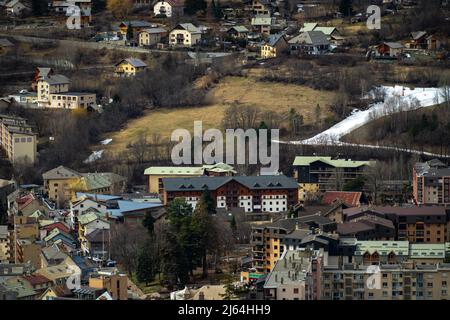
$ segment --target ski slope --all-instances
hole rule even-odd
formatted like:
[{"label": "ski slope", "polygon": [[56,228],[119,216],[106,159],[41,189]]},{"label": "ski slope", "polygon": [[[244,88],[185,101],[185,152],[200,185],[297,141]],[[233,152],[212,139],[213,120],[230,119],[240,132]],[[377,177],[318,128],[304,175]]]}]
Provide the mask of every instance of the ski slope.
[{"label": "ski slope", "polygon": [[440,94],[441,88],[419,88],[411,89],[406,87],[400,86],[391,87],[383,86],[385,94],[384,102],[376,103],[372,105],[365,111],[354,110],[350,116],[326,130],[309,139],[298,141],[293,141],[290,143],[299,144],[335,144],[339,142],[342,137],[360,127],[372,121],[385,116],[402,111],[409,111],[421,108],[430,107],[438,104],[444,102]]}]

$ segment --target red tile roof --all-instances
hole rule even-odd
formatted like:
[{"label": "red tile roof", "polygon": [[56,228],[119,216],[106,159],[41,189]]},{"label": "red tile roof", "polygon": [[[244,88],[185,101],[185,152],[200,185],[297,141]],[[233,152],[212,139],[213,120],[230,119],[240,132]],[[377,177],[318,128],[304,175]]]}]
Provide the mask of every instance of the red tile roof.
[{"label": "red tile roof", "polygon": [[360,200],[362,193],[363,192],[355,192],[327,191],[324,195],[322,201],[323,203],[331,205],[331,204],[337,200],[339,200],[349,206],[356,207],[360,205]]},{"label": "red tile roof", "polygon": [[18,209],[20,210],[26,207],[27,206],[35,199],[33,195],[31,194],[29,194],[16,200],[18,204]]},{"label": "red tile roof", "polygon": [[50,224],[43,227],[42,229],[44,229],[50,232],[54,229],[57,228],[61,231],[68,233],[70,233],[70,228],[65,224],[61,222],[57,222]]},{"label": "red tile roof", "polygon": [[26,275],[22,276],[22,278],[29,282],[32,286],[43,284],[47,283],[52,282],[51,280],[42,275],[36,274],[32,275]]}]

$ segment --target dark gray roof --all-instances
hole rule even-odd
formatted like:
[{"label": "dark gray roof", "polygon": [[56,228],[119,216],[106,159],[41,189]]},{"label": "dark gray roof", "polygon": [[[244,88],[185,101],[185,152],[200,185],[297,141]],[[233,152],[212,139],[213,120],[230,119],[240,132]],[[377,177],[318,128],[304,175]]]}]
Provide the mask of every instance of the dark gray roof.
[{"label": "dark gray roof", "polygon": [[321,31],[307,31],[294,38],[289,41],[289,43],[296,43],[314,45],[329,45],[329,42],[325,34]]},{"label": "dark gray roof", "polygon": [[233,181],[237,182],[252,190],[261,189],[297,189],[298,185],[294,179],[281,175],[265,175],[261,176],[246,176],[224,177],[201,177],[179,178],[166,178],[162,179],[166,191],[200,191],[205,189],[214,190],[227,183]]},{"label": "dark gray roof", "polygon": [[70,81],[66,76],[59,74],[55,74],[53,75],[49,75],[43,76],[39,79],[47,82],[50,84],[66,84],[70,83]]},{"label": "dark gray roof", "polygon": [[268,45],[273,47],[274,46],[278,43],[277,42],[281,40],[285,36],[282,34],[273,34],[275,35],[270,35],[267,42]]},{"label": "dark gray roof", "polygon": [[0,47],[7,47],[14,46],[13,43],[11,43],[8,39],[4,38],[0,38]]}]

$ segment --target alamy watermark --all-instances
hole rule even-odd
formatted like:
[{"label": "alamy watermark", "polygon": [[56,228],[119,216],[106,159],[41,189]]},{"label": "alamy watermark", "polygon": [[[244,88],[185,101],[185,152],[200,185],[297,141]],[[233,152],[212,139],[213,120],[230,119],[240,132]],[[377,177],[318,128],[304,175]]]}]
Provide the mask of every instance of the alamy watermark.
[{"label": "alamy watermark", "polygon": [[368,16],[368,19],[366,23],[367,28],[371,30],[380,30],[381,28],[381,8],[376,5],[372,5],[368,7],[366,12]]},{"label": "alamy watermark", "polygon": [[[172,132],[171,141],[178,142],[173,148],[171,154],[172,163],[176,165],[207,164],[213,164],[223,162],[231,165],[236,164],[259,164],[266,167],[261,167],[261,174],[276,174],[279,170],[279,145],[271,140],[279,141],[279,129],[248,129],[244,131],[243,129],[225,129],[225,141],[221,130],[217,129],[208,129],[203,134],[203,128],[202,121],[194,121],[194,127],[193,138],[187,129],[177,129]],[[204,142],[209,142],[203,149]],[[270,148],[270,156],[267,150]]]}]

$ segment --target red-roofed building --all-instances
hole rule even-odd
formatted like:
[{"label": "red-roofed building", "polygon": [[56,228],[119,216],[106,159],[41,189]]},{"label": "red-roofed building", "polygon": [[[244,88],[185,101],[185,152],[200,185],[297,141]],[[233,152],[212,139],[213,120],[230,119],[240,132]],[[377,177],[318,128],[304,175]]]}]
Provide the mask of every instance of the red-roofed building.
[{"label": "red-roofed building", "polygon": [[48,235],[52,230],[56,228],[66,233],[70,233],[71,230],[69,226],[62,222],[56,222],[42,227],[41,229],[46,230]]},{"label": "red-roofed building", "polygon": [[22,276],[22,279],[29,283],[31,287],[35,290],[39,292],[43,292],[52,285],[52,281],[44,276],[42,275],[36,274],[32,274],[34,275],[28,275]]},{"label": "red-roofed building", "polygon": [[345,204],[350,207],[357,207],[361,205],[362,192],[354,192],[334,191],[326,191],[324,194],[322,201],[325,204],[330,205],[334,203],[336,201],[341,201]]}]

